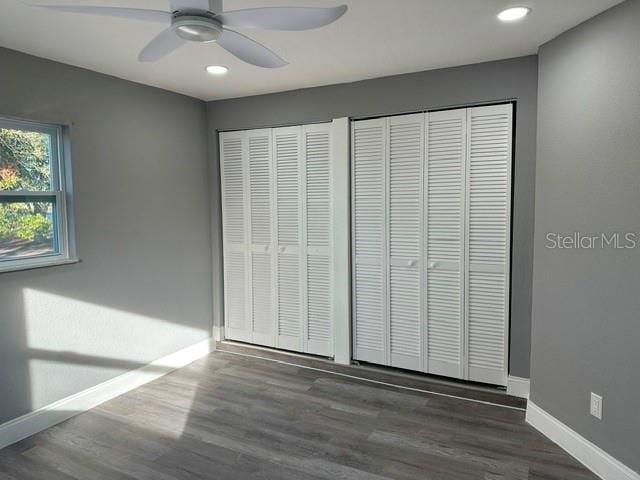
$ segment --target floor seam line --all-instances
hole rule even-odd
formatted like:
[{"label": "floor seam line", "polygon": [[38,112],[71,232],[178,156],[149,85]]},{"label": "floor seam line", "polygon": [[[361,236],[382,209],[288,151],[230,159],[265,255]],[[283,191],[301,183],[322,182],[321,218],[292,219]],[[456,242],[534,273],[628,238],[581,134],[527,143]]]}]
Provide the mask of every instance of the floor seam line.
[{"label": "floor seam line", "polygon": [[470,398],[449,394],[395,384],[356,376],[339,372],[336,372],[315,367],[307,366],[276,359],[261,356],[229,351],[220,349],[216,349],[213,353],[217,352],[259,359],[281,364],[322,372],[347,378],[364,381],[380,385],[389,386],[394,388],[417,392],[476,403],[503,408],[524,412],[526,412],[526,408],[500,404],[492,402]]}]

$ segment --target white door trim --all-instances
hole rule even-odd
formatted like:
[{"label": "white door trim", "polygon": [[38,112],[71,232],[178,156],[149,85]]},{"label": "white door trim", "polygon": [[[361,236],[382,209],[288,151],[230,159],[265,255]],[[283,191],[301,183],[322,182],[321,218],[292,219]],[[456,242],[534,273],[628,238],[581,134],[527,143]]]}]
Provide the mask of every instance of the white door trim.
[{"label": "white door trim", "polygon": [[347,117],[333,120],[332,129],[331,179],[332,183],[333,237],[332,247],[333,259],[333,317],[334,321],[333,330],[334,359],[336,363],[347,365],[351,363],[352,354],[351,349],[351,322],[350,307],[351,296],[350,247],[351,241],[350,212],[350,124]]}]

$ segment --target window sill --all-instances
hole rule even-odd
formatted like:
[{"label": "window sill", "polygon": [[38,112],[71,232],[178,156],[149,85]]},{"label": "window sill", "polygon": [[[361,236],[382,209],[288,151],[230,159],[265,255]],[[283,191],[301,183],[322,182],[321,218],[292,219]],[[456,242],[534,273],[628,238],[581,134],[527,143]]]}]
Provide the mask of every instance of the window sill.
[{"label": "window sill", "polygon": [[0,263],[0,274],[20,271],[40,269],[44,268],[81,263],[81,260],[77,258],[60,258],[50,259],[44,258],[37,261],[33,261],[29,263],[21,264],[17,264],[6,266],[2,266]]}]

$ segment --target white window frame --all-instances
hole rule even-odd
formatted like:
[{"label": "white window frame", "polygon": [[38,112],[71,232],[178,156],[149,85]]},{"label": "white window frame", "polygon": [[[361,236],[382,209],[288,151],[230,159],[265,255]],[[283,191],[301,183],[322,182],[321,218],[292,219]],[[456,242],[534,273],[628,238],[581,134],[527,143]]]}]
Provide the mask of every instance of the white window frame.
[{"label": "white window frame", "polygon": [[51,170],[50,191],[0,191],[0,199],[12,199],[25,201],[54,200],[54,206],[53,213],[56,244],[57,248],[55,252],[19,258],[0,260],[0,273],[74,263],[79,262],[75,255],[75,246],[72,240],[69,216],[71,201],[71,182],[70,167],[64,141],[64,127],[60,125],[42,123],[4,117],[0,117],[0,128],[42,133],[51,136],[51,151],[50,166]]}]

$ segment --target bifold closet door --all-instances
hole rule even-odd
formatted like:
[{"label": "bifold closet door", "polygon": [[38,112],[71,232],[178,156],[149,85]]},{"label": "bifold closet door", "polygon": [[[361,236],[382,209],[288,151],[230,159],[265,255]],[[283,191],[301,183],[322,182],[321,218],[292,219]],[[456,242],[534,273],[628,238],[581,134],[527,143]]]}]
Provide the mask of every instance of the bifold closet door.
[{"label": "bifold closet door", "polygon": [[333,353],[333,287],[334,283],[332,266],[333,240],[331,166],[331,124],[304,125],[301,130],[302,136],[304,191],[303,201],[304,213],[304,258],[305,274],[303,280],[304,289],[306,293],[305,306],[306,321],[303,329],[304,341],[303,350],[308,353],[330,357]]},{"label": "bifold closet door", "polygon": [[418,370],[423,370],[422,283],[421,279],[422,265],[422,169],[424,153],[424,114],[394,116],[387,120],[388,154],[387,176],[388,260],[388,299],[390,365],[395,367]]},{"label": "bifold closet door", "polygon": [[424,114],[354,122],[352,129],[353,248],[354,258],[353,290],[354,294],[353,314],[354,318],[354,357],[359,360],[418,370],[423,369],[421,280],[422,220],[422,170],[424,142]]},{"label": "bifold closet door", "polygon": [[275,269],[272,218],[272,177],[271,130],[254,130],[246,132],[228,132],[220,135],[221,147],[225,291],[226,338],[268,346],[275,346],[275,333],[273,275]]},{"label": "bifold closet door", "polygon": [[333,328],[331,302],[332,292],[332,270],[331,177],[331,124],[318,124],[273,129],[274,155],[276,178],[276,219],[278,259],[277,264],[277,347],[285,349],[328,356],[333,354]]},{"label": "bifold closet door", "polygon": [[512,104],[472,108],[467,110],[468,133],[467,138],[467,223],[466,268],[467,352],[467,379],[480,382],[506,385],[508,360],[507,356],[509,305],[511,190],[512,148]]},{"label": "bifold closet door", "polygon": [[498,105],[358,121],[352,122],[352,214],[354,359],[487,383],[505,385],[507,375],[512,137],[512,105]]},{"label": "bifold closet door", "polygon": [[426,259],[425,308],[426,333],[425,337],[426,371],[430,373],[457,378],[464,378],[464,341],[465,327],[464,314],[465,186],[467,122],[467,109],[460,109],[427,113],[425,196],[425,255]]},{"label": "bifold closet door", "polygon": [[303,178],[301,172],[302,155],[301,150],[301,127],[285,127],[273,129],[273,137],[275,180],[275,201],[277,256],[276,294],[277,300],[277,347],[297,351],[303,351],[303,334],[304,314],[303,301],[302,222],[303,209],[302,202],[302,184]]},{"label": "bifold closet door", "polygon": [[274,239],[272,216],[272,137],[270,129],[248,131],[246,135],[248,176],[248,222],[250,243],[249,256],[249,289],[248,293],[251,325],[251,342],[265,346],[275,346],[274,290],[273,274],[275,270]]},{"label": "bifold closet door", "polygon": [[352,289],[353,355],[355,359],[385,365],[389,364],[389,330],[387,304],[387,267],[386,242],[387,222],[386,177],[387,126],[385,118],[353,122],[351,134],[352,158],[352,241],[353,267]]},{"label": "bifold closet door", "polygon": [[221,180],[222,180],[226,338],[267,346],[327,356],[333,355],[333,250],[331,160],[331,124],[313,125],[220,133]]},{"label": "bifold closet door", "polygon": [[248,206],[246,176],[246,166],[247,142],[245,132],[229,132],[220,134],[220,155],[222,190],[223,232],[224,252],[223,256],[224,266],[225,325],[226,337],[230,339],[248,342],[252,341],[251,329],[250,310],[247,300],[249,291],[249,270],[248,239],[246,224],[246,210]]}]

